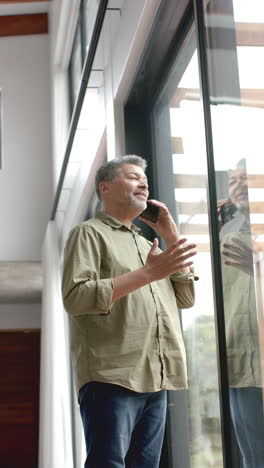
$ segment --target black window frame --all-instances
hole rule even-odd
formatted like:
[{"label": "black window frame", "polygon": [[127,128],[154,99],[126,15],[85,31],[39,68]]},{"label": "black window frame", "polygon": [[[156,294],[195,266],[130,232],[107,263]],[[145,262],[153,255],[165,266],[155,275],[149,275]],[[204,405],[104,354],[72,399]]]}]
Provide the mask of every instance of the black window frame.
[{"label": "black window frame", "polygon": [[[81,9],[79,12],[74,37],[71,54],[68,69],[69,98],[69,102],[70,116],[72,115],[75,104],[77,99],[79,87],[80,85],[83,66],[84,62],[83,47],[83,33]],[[74,63],[76,59],[80,61],[81,67],[76,77],[76,70],[74,70]],[[80,54],[78,58],[77,56],[78,52]]]},{"label": "black window frame", "polygon": [[[212,260],[213,282],[216,316],[215,316],[219,383],[219,395],[222,431],[223,455],[224,467],[230,468],[234,466],[234,454],[236,450],[231,419],[228,386],[228,376],[226,348],[223,295],[221,276],[221,267],[216,206],[216,186],[215,175],[212,170],[213,158],[212,131],[210,117],[210,98],[208,78],[208,69],[206,58],[207,40],[203,14],[203,0],[179,0],[176,9],[174,0],[162,2],[134,80],[124,110],[125,118],[126,154],[140,154],[148,160],[148,175],[151,197],[155,197],[158,192],[158,184],[155,167],[155,155],[153,151],[153,144],[151,114],[152,109],[167,80],[176,58],[191,27],[195,24],[204,115],[206,137],[208,174],[209,184],[208,188],[209,202],[209,221],[212,244]],[[165,441],[160,467],[172,467],[172,459],[182,455],[185,450],[189,451],[188,442],[185,437],[173,444],[172,435],[176,430],[173,412],[168,418]],[[182,425],[187,429],[188,423],[185,411],[187,411],[187,398],[184,392],[177,402],[177,407],[181,406],[180,415]],[[141,224],[143,233],[152,241],[154,233]],[[179,468],[190,468],[190,463],[184,455]],[[168,394],[170,402],[170,392]]]}]

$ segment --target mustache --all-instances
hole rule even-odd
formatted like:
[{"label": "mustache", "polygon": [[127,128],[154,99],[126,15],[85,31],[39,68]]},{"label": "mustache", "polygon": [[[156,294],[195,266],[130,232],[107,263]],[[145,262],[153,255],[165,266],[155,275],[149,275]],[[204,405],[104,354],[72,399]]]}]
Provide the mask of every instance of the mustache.
[{"label": "mustache", "polygon": [[235,194],[236,197],[241,196],[248,197],[248,191],[240,191],[236,193]]},{"label": "mustache", "polygon": [[145,191],[138,190],[132,193],[135,194],[141,194],[145,196],[147,195]]}]

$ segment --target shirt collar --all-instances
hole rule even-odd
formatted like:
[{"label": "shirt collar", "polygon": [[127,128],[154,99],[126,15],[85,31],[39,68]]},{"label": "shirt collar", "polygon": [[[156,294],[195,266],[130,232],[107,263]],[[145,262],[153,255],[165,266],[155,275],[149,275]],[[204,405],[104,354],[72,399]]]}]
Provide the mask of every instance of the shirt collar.
[{"label": "shirt collar", "polygon": [[130,229],[117,219],[109,215],[102,211],[97,211],[95,215],[95,218],[99,219],[106,224],[107,224],[114,228],[125,228],[125,229],[134,231],[138,233],[140,232],[140,228],[133,224],[131,225],[131,229]]}]

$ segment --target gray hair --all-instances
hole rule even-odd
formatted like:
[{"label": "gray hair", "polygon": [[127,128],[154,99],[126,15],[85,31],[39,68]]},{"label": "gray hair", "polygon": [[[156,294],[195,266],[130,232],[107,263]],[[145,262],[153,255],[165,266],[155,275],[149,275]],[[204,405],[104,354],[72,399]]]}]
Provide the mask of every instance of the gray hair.
[{"label": "gray hair", "polygon": [[97,195],[100,201],[101,200],[101,196],[99,188],[99,184],[103,181],[111,181],[115,178],[118,173],[120,168],[125,165],[129,164],[138,166],[145,171],[147,166],[147,161],[141,157],[136,155],[126,155],[118,158],[105,162],[98,170],[96,174],[95,181],[95,186]]},{"label": "gray hair", "polygon": [[246,158],[243,158],[239,160],[234,168],[230,169],[228,169],[227,173],[229,177],[230,177],[233,172],[237,169],[245,169],[245,173],[247,169],[246,162]]}]

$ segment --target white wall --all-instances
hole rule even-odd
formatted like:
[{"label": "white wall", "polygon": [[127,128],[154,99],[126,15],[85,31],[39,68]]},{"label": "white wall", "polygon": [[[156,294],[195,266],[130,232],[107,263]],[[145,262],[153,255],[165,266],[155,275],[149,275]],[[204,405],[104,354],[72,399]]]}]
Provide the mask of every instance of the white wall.
[{"label": "white wall", "polygon": [[39,468],[73,468],[71,411],[70,398],[69,351],[66,317],[62,304],[61,291],[60,259],[59,255],[56,226],[54,222],[50,222],[48,225],[43,248],[43,284],[43,308],[41,330],[41,364],[40,387],[40,421],[39,444]]},{"label": "white wall", "polygon": [[[67,324],[67,318],[63,308],[60,289],[61,276],[60,269],[60,254],[56,226],[55,222],[49,222],[47,229],[43,246],[43,280],[41,336],[41,365],[40,388],[40,416],[39,439],[39,468],[73,468],[73,449],[71,411],[71,395],[69,347]],[[50,5],[49,18],[50,42],[50,66],[52,109],[52,147],[53,155],[52,166],[53,182],[52,193],[54,198],[63,160],[69,125],[68,112],[68,93],[67,70],[72,40],[69,33],[69,28],[74,28],[75,14],[79,0],[53,0]]]},{"label": "white wall", "polygon": [[51,125],[50,118],[51,113],[50,90],[49,43],[49,35],[35,35],[33,36],[21,36],[0,38],[0,87],[2,91],[2,134],[3,168],[0,172],[0,199],[1,227],[0,260],[16,261],[23,260],[38,261],[41,257],[41,248],[52,205],[51,189],[52,185]]},{"label": "white wall", "polygon": [[0,330],[17,329],[39,329],[41,326],[41,304],[0,304]]}]

